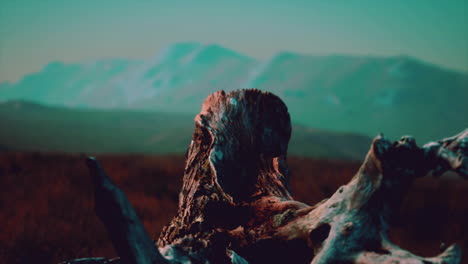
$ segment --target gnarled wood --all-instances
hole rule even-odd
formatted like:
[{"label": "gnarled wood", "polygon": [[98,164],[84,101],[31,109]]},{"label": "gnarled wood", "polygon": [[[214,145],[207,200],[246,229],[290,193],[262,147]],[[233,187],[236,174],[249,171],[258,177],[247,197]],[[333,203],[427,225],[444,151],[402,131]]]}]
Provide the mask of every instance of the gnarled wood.
[{"label": "gnarled wood", "polygon": [[375,138],[361,167],[353,179],[346,185],[340,187],[330,198],[312,206],[293,200],[288,188],[288,169],[286,163],[287,147],[291,132],[290,118],[284,103],[273,94],[254,90],[241,90],[226,94],[222,90],[207,97],[200,114],[195,118],[195,130],[188,152],[182,188],[179,197],[179,210],[170,224],[165,227],[157,243],[159,250],[151,245],[147,236],[125,197],[109,180],[95,161],[90,160],[89,164],[95,179],[98,213],[108,229],[111,237],[124,263],[136,263],[140,259],[149,260],[153,263],[398,263],[438,263],[455,264],[461,261],[461,249],[455,245],[449,247],[438,256],[431,258],[417,256],[393,244],[387,236],[389,219],[400,205],[402,198],[415,179],[429,174],[438,175],[448,170],[453,170],[468,179],[468,129],[455,136],[418,147],[412,137],[406,136],[393,143],[381,135]]},{"label": "gnarled wood", "polygon": [[[394,143],[380,136],[374,139],[370,150],[362,166],[350,183],[340,188],[331,198],[312,207],[293,200],[287,188],[288,171],[285,161],[287,145],[290,135],[290,120],[285,106],[277,96],[255,90],[245,90],[228,93],[218,92],[208,97],[204,104],[201,112],[196,118],[195,132],[189,149],[183,187],[180,194],[180,208],[176,217],[164,230],[158,242],[159,246],[182,245],[185,251],[196,252],[200,242],[208,249],[214,250],[213,244],[220,245],[213,237],[223,237],[219,251],[215,256],[227,255],[226,250],[233,250],[252,263],[373,263],[377,262],[422,263],[458,263],[460,259],[460,249],[453,245],[436,258],[424,258],[416,256],[392,244],[387,237],[388,219],[400,204],[403,196],[415,178],[423,176],[432,171],[437,174],[447,170],[454,170],[466,177],[466,143],[468,130],[454,137],[425,145],[421,148],[417,147],[413,138],[405,137]],[[217,263],[220,259],[212,258],[212,262]]]}]

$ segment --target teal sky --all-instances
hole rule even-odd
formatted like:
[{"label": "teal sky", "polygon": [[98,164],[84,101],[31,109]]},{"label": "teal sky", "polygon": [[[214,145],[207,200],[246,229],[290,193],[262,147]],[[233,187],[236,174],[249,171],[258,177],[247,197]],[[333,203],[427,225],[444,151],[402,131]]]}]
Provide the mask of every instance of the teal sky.
[{"label": "teal sky", "polygon": [[138,0],[134,1],[110,0],[16,0],[0,2],[0,81],[15,81],[25,74],[39,70],[47,63],[54,60],[74,62],[92,59],[113,57],[134,58],[148,58],[170,43],[188,41],[207,43],[217,43],[259,59],[265,58],[279,51],[286,50],[302,53],[321,54],[339,53],[344,54],[397,55],[406,54],[426,61],[462,71],[468,71],[468,0],[395,0],[391,1],[375,0],[328,0],[280,1],[276,0],[254,1],[210,1],[206,0],[188,1],[169,0],[165,1]]}]

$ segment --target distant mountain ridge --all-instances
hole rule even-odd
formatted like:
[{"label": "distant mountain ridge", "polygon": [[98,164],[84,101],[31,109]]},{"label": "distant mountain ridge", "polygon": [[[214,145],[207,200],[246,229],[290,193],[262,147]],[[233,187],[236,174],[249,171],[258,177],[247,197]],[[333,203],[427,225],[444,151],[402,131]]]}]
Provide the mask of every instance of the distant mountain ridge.
[{"label": "distant mountain ridge", "polygon": [[[131,153],[152,154],[183,154],[189,146],[194,127],[194,117],[186,114],[167,113],[129,110],[107,110],[79,109],[45,106],[25,101],[8,101],[0,104],[0,122],[3,126],[0,130],[0,151],[42,151],[83,153],[108,153],[127,154]],[[288,152],[290,155],[343,160],[362,160],[367,152],[371,141],[369,137],[356,134],[335,133],[298,126],[294,126]]]},{"label": "distant mountain ridge", "polygon": [[382,131],[394,139],[408,133],[425,142],[455,133],[468,126],[468,74],[438,67],[406,56],[388,57],[365,57],[338,55],[320,56],[281,52],[264,61],[260,61],[215,44],[206,45],[197,43],[178,43],[167,47],[153,57],[146,60],[111,59],[72,64],[56,62],[50,63],[40,72],[27,75],[17,83],[0,83],[0,100],[22,99],[52,105],[62,105],[86,108],[107,108],[151,110],[197,114],[206,95],[218,90],[228,91],[241,88],[255,88],[270,91],[281,97],[288,106],[293,121],[307,126],[340,132],[355,132],[373,136]]}]

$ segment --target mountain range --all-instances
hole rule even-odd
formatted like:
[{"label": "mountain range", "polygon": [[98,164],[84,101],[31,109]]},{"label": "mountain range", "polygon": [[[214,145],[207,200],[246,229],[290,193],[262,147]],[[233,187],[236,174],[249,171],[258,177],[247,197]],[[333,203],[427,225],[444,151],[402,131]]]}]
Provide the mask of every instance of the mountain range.
[{"label": "mountain range", "polygon": [[40,71],[27,75],[16,83],[0,83],[0,100],[25,100],[50,105],[96,109],[125,109],[185,113],[193,116],[198,112],[205,97],[216,90],[228,91],[241,88],[254,88],[270,91],[281,97],[287,105],[294,123],[323,130],[359,133],[372,137],[381,132],[393,139],[409,133],[423,142],[451,135],[467,127],[468,123],[468,74],[439,67],[407,56],[385,57],[330,55],[306,55],[289,52],[281,52],[266,60],[261,61],[215,44],[208,45],[188,42],[170,45],[152,57],[144,60],[116,59],[107,59],[74,63],[51,62]]}]

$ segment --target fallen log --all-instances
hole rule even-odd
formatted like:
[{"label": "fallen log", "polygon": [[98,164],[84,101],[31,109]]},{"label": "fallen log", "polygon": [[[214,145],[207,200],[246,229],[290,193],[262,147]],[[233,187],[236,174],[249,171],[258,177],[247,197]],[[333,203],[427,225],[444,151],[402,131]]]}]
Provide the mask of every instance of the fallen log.
[{"label": "fallen log", "polygon": [[207,97],[200,114],[195,117],[195,128],[188,152],[182,187],[179,196],[179,209],[175,217],[163,230],[157,242],[159,250],[149,244],[149,238],[132,210],[129,202],[120,193],[116,195],[101,188],[106,185],[117,193],[115,185],[111,186],[104,173],[95,160],[89,160],[88,165],[96,181],[96,199],[102,195],[101,201],[96,201],[98,214],[106,226],[123,263],[373,263],[441,263],[451,264],[461,262],[461,249],[456,245],[452,245],[436,257],[426,258],[415,255],[393,244],[388,238],[389,220],[401,204],[402,198],[416,178],[430,174],[438,176],[449,169],[468,179],[468,129],[455,136],[418,147],[413,137],[405,136],[393,143],[380,134],[375,138],[361,167],[351,181],[337,190],[330,198],[312,206],[293,200],[288,184],[288,170],[286,162],[287,147],[291,132],[290,118],[286,107],[282,101],[273,94],[254,90],[241,90],[226,94],[222,90]]}]

